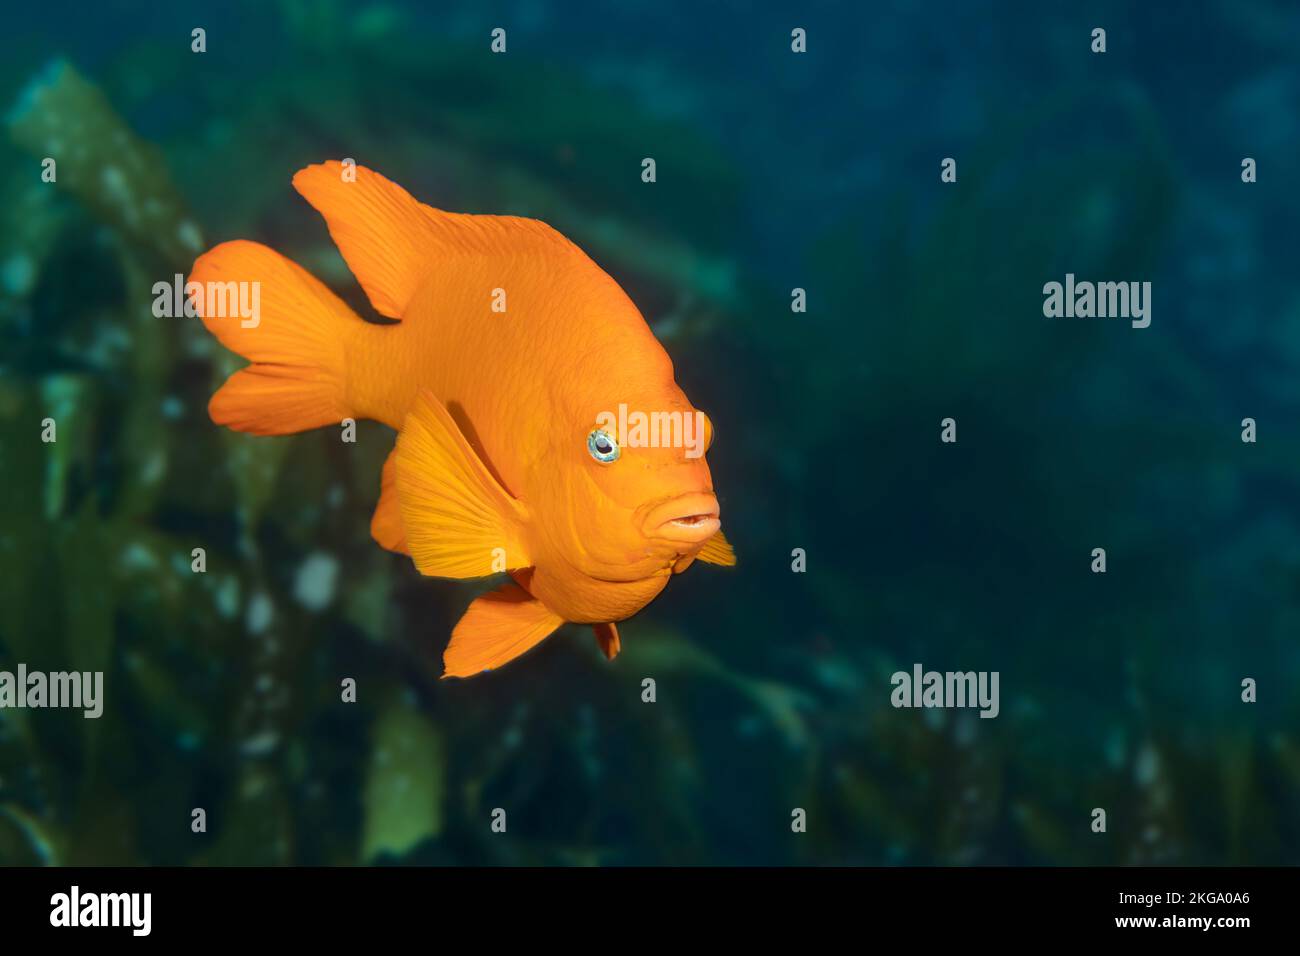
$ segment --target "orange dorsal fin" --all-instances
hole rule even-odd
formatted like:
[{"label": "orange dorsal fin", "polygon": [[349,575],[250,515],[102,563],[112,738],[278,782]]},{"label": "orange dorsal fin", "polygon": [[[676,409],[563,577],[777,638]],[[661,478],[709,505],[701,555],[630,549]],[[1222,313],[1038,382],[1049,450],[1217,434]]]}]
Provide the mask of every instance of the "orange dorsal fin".
[{"label": "orange dorsal fin", "polygon": [[406,191],[382,175],[364,167],[330,161],[300,169],[293,178],[294,188],[325,218],[330,235],[377,312],[391,318],[401,318],[430,264],[427,257],[430,230],[425,208]]},{"label": "orange dorsal fin", "polygon": [[590,263],[577,247],[545,223],[520,217],[448,213],[420,203],[401,187],[369,168],[331,161],[302,168],[293,178],[293,186],[325,218],[331,237],[377,312],[391,318],[403,318],[414,295],[432,271],[454,269],[454,260],[466,257],[516,258],[524,255],[577,256]]},{"label": "orange dorsal fin", "polygon": [[735,551],[720,530],[706,541],[697,556],[699,560],[709,563],[733,567],[736,563]]},{"label": "orange dorsal fin", "polygon": [[621,650],[621,643],[617,626],[614,622],[593,625],[593,630],[599,647],[609,660],[613,660]]},{"label": "orange dorsal fin", "polygon": [[563,623],[562,619],[516,584],[511,583],[476,599],[454,628],[452,638],[444,653],[444,677],[469,677],[501,666],[527,651],[548,636]]},{"label": "orange dorsal fin", "polygon": [[371,526],[371,533],[374,540],[387,550],[409,555],[405,540],[405,534],[396,490],[396,448],[387,457],[382,468],[380,497],[372,517]]},{"label": "orange dorsal fin", "polygon": [[455,578],[478,577],[531,566],[522,532],[527,518],[523,505],[508,494],[471,447],[442,403],[429,390],[422,390],[401,428],[395,452],[395,482],[406,546],[421,574]]}]

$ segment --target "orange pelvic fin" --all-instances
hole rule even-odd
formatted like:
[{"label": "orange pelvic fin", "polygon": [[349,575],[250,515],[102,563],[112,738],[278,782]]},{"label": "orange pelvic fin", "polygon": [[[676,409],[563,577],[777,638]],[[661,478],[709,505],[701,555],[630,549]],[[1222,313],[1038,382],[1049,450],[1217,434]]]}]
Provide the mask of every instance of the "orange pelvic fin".
[{"label": "orange pelvic fin", "polygon": [[[192,299],[204,323],[223,345],[254,363],[232,375],[208,403],[212,421],[236,430],[262,435],[290,434],[339,422],[350,415],[344,396],[345,341],[354,322],[359,328],[363,321],[337,296],[303,268],[268,247],[248,241],[232,241],[217,246],[196,260],[189,280],[202,288]],[[245,316],[230,303],[256,304],[255,315]]]},{"label": "orange pelvic fin", "polygon": [[709,563],[727,566],[734,566],[737,560],[733,549],[720,530],[719,531],[706,541],[697,556],[699,560]]},{"label": "orange pelvic fin", "polygon": [[607,659],[613,660],[621,649],[621,643],[617,626],[614,622],[592,625],[597,642]]},{"label": "orange pelvic fin", "polygon": [[525,507],[505,490],[474,451],[445,407],[430,391],[423,390],[400,430],[395,455],[397,497],[408,550],[421,574],[453,578],[472,578],[531,566],[523,533],[526,517]]},{"label": "orange pelvic fin", "polygon": [[564,622],[561,618],[517,585],[512,583],[478,598],[472,603],[454,629],[451,641],[444,653],[444,677],[469,677],[501,666],[522,654],[543,640]]},{"label": "orange pelvic fin", "polygon": [[396,448],[386,458],[382,469],[380,497],[372,517],[371,526],[371,533],[374,540],[387,550],[409,555],[405,540],[405,533],[397,497],[396,478]]}]

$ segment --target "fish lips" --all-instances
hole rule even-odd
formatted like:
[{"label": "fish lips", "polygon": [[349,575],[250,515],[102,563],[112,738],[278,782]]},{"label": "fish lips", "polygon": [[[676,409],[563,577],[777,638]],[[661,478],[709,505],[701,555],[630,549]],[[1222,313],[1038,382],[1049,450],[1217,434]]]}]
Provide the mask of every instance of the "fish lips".
[{"label": "fish lips", "polygon": [[690,545],[701,544],[720,530],[719,506],[715,494],[706,493],[690,493],[675,497],[652,508],[643,520],[642,527],[647,536],[680,544]]}]

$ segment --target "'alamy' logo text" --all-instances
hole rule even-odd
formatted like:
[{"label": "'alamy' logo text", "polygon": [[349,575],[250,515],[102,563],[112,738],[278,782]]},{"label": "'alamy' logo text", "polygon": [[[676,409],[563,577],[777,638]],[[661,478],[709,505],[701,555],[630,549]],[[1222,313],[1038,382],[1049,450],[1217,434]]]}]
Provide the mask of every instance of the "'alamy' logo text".
[{"label": "'alamy' logo text", "polygon": [[29,671],[24,663],[19,663],[16,672],[0,671],[0,708],[64,708],[83,709],[85,719],[95,719],[101,716],[103,708],[102,694],[103,672],[53,672]]},{"label": "'alamy' logo text", "polygon": [[1043,287],[1044,300],[1043,315],[1050,318],[1129,318],[1133,328],[1147,328],[1151,322],[1151,282],[1076,282],[1074,273],[1068,273],[1064,284],[1054,281],[1046,283]]},{"label": "'alamy' logo text", "polygon": [[68,893],[56,893],[51,898],[50,924],[54,927],[130,927],[134,936],[148,936],[151,931],[151,893],[82,893],[77,885],[73,885]]},{"label": "'alamy' logo text", "polygon": [[980,707],[980,718],[995,718],[1000,713],[999,692],[999,672],[949,672],[923,671],[922,664],[916,663],[911,673],[900,671],[893,674],[891,679],[894,689],[891,694],[891,704],[896,708],[957,708]]}]

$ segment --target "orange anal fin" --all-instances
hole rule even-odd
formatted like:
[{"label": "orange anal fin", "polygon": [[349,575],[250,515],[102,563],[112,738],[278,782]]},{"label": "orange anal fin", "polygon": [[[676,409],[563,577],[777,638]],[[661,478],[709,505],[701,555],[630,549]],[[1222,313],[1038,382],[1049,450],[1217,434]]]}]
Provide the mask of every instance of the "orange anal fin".
[{"label": "orange anal fin", "polygon": [[706,541],[697,556],[699,560],[709,563],[733,567],[736,563],[736,557],[733,549],[722,533],[720,530]]},{"label": "orange anal fin", "polygon": [[444,677],[470,677],[502,666],[541,642],[563,623],[563,619],[521,588],[513,583],[477,598],[469,607],[454,629],[451,641],[444,653]]},{"label": "orange anal fin", "polygon": [[396,481],[396,448],[386,458],[382,469],[380,497],[372,517],[371,526],[371,533],[374,540],[387,550],[403,554],[409,554],[405,539],[405,532],[398,503]]},{"label": "orange anal fin", "polygon": [[593,629],[597,642],[607,659],[613,660],[621,649],[621,644],[618,629],[614,622],[593,625]]}]

